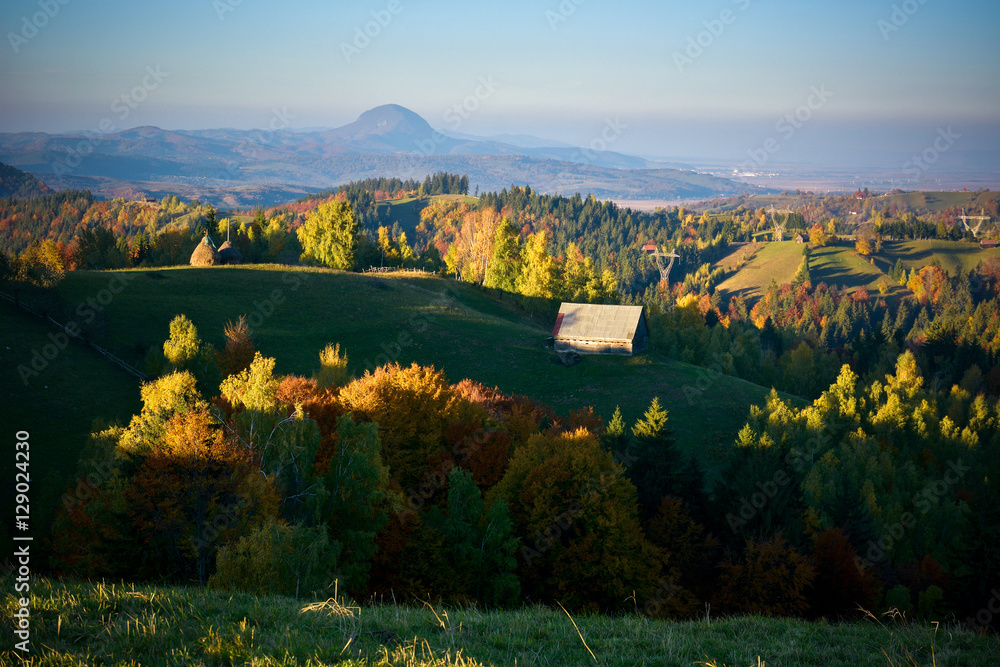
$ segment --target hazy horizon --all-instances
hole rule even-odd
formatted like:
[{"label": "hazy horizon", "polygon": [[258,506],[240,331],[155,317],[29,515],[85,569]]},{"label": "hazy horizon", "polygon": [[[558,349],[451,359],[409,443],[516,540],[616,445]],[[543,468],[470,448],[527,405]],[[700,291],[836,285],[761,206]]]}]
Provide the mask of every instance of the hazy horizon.
[{"label": "hazy horizon", "polygon": [[372,107],[393,102],[413,110],[435,127],[473,135],[528,134],[567,143],[650,157],[728,162],[760,167],[805,161],[827,166],[856,164],[902,170],[902,161],[933,148],[942,132],[952,137],[936,168],[963,166],[989,170],[1000,151],[1000,46],[991,33],[1000,20],[1000,5],[983,1],[946,3],[917,0],[809,5],[722,0],[690,6],[629,1],[613,5],[584,0],[478,6],[442,1],[429,6],[398,0],[380,0],[336,8],[312,1],[289,6],[237,0],[185,0],[164,6],[149,1],[94,5],[68,0],[17,0],[0,7],[0,22],[8,41],[0,72],[5,93],[0,102],[0,132],[119,131],[146,124],[172,130],[268,128],[278,109],[288,129],[344,126]]}]

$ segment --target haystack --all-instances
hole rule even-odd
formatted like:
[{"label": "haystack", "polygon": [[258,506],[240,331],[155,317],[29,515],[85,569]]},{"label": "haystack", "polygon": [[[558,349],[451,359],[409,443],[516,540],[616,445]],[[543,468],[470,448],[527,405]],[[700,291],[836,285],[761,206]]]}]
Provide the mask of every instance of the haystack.
[{"label": "haystack", "polygon": [[219,254],[215,246],[210,237],[206,234],[203,240],[197,246],[193,252],[190,259],[190,264],[194,266],[212,266],[220,263]]},{"label": "haystack", "polygon": [[242,260],[242,254],[232,244],[228,239],[218,248],[218,256],[221,264],[239,264]]}]

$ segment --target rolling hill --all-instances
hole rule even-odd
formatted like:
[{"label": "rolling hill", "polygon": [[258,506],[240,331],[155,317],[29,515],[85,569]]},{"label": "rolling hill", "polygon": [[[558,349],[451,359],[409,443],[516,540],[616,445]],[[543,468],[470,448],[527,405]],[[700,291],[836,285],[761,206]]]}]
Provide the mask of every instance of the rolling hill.
[{"label": "rolling hill", "polygon": [[[51,135],[43,133],[0,134],[0,160],[37,175],[56,187],[86,189],[103,196],[176,195],[239,208],[280,203],[313,191],[375,175],[408,178],[443,171],[468,175],[473,188],[498,191],[513,184],[528,184],[543,192],[594,194],[600,198],[658,200],[699,198],[765,191],[720,177],[675,168],[675,164],[661,163],[608,151],[593,151],[561,145],[539,146],[545,141],[532,141],[516,136],[508,137],[512,142],[439,132],[418,114],[398,105],[386,105],[364,112],[357,121],[335,129],[310,131],[226,129],[175,131],[146,126],[113,133]],[[287,120],[276,119],[275,127],[287,128]]]},{"label": "rolling hill", "polygon": [[756,251],[751,250],[750,258],[742,257],[747,252],[741,247],[729,256],[716,264],[728,268],[745,261],[741,268],[718,286],[718,290],[727,297],[742,295],[751,302],[762,296],[773,279],[778,285],[791,282],[802,260],[803,246],[790,241],[774,243],[754,244]]},{"label": "rolling hill", "polygon": [[[636,419],[656,395],[671,413],[671,423],[682,447],[700,457],[713,471],[744,422],[750,405],[761,403],[769,390],[735,378],[710,374],[702,368],[668,360],[654,353],[633,357],[589,357],[570,369],[559,365],[544,343],[551,330],[551,317],[524,312],[508,299],[497,298],[469,285],[432,276],[401,274],[375,276],[286,267],[255,267],[251,266],[116,272],[71,272],[60,286],[64,312],[76,319],[88,317],[87,301],[101,294],[117,274],[127,286],[105,305],[107,334],[100,342],[140,367],[147,350],[163,346],[171,318],[184,312],[195,323],[202,338],[220,347],[225,323],[247,313],[259,350],[277,359],[276,372],[309,375],[318,368],[318,351],[329,342],[340,342],[350,356],[350,370],[357,375],[386,362],[431,364],[444,370],[452,383],[466,377],[550,404],[561,414],[590,405],[606,420],[619,404],[627,421]],[[136,406],[138,382],[113,366],[92,363],[93,352],[72,344],[40,381],[23,388],[14,367],[31,360],[29,351],[47,344],[47,330],[24,316],[3,314],[12,326],[4,328],[5,354],[5,386],[17,387],[10,401],[26,428],[45,430],[45,442],[61,443],[42,460],[60,460],[82,444],[89,422],[50,418],[60,411],[47,387],[56,382],[82,405],[89,404],[79,392],[101,396],[93,406],[92,415],[121,418]],[[116,396],[117,406],[102,402]],[[50,314],[60,309],[50,304]]]},{"label": "rolling hill", "polygon": [[944,270],[951,275],[965,274],[974,269],[983,261],[991,257],[1000,257],[1000,249],[991,249],[985,250],[972,243],[940,240],[885,242],[882,251],[875,259],[876,266],[887,272],[892,269],[897,260],[901,260],[906,270],[918,269],[935,261],[939,262]]},{"label": "rolling hill", "polygon": [[[973,243],[935,240],[902,242],[885,242],[880,253],[870,258],[864,258],[857,254],[852,243],[844,242],[838,245],[812,249],[810,263],[810,277],[814,285],[824,282],[830,286],[846,287],[851,290],[864,287],[872,294],[878,293],[881,281],[886,280],[888,298],[900,298],[908,291],[887,277],[897,260],[901,260],[906,271],[917,269],[938,261],[949,274],[967,273],[990,257],[1000,257],[1000,249],[982,249]],[[727,296],[744,295],[751,303],[763,295],[772,279],[780,285],[791,282],[802,260],[802,246],[789,241],[778,243],[754,244],[750,246],[741,246],[714,265],[729,271],[741,267],[719,284],[718,289]]]}]

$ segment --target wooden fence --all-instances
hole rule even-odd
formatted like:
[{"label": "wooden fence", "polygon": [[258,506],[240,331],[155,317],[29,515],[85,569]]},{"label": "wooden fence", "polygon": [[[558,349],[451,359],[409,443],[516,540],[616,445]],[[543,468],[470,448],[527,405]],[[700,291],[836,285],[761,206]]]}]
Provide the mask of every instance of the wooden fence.
[{"label": "wooden fence", "polygon": [[361,273],[399,273],[422,274],[432,274],[433,272],[421,269],[411,268],[387,267],[379,267],[371,266],[367,269],[363,269]]}]

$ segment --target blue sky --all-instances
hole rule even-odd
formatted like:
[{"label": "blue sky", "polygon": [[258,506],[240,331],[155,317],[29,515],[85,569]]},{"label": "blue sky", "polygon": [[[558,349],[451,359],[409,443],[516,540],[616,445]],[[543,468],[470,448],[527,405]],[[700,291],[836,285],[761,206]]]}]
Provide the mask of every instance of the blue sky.
[{"label": "blue sky", "polygon": [[[378,104],[398,103],[419,113],[436,127],[448,127],[456,104],[464,106],[459,131],[477,134],[532,133],[584,146],[600,136],[610,118],[623,127],[609,147],[622,152],[676,156],[742,155],[773,137],[787,146],[787,159],[822,150],[848,159],[863,152],[922,150],[941,128],[953,126],[964,148],[1000,149],[1000,4],[994,0],[848,0],[837,2],[714,0],[703,2],[572,0],[481,2],[418,0],[369,0],[349,3],[247,0],[108,0],[6,0],[0,8],[0,54],[0,131],[93,129],[110,117],[117,129],[148,124],[173,129],[266,127],[278,109],[291,118],[291,127],[339,126]],[[792,136],[778,122],[799,112]],[[122,95],[130,112],[122,119]],[[367,28],[374,37],[355,38]]]}]

